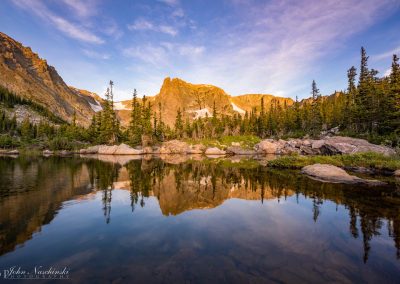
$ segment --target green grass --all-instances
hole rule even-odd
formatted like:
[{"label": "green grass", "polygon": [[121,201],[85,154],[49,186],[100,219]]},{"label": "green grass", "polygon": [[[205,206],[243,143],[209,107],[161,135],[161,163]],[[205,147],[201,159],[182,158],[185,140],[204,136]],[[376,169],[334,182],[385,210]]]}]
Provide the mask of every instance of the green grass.
[{"label": "green grass", "polygon": [[283,156],[276,159],[268,162],[268,166],[274,168],[299,169],[305,166],[317,163],[334,165],[340,167],[362,167],[381,170],[385,170],[392,171],[400,169],[400,157],[388,157],[380,154],[374,153],[360,153],[358,154],[347,155],[325,156],[303,156],[297,155],[287,156]]},{"label": "green grass", "polygon": [[202,144],[206,146],[207,147],[217,147],[221,149],[225,149],[230,146],[232,146],[232,143],[240,143],[240,146],[244,149],[253,149],[254,146],[262,140],[259,137],[250,135],[241,136],[237,135],[239,136],[223,136],[219,138],[211,139],[206,138],[204,139],[187,139],[184,141],[192,145],[197,144]]}]

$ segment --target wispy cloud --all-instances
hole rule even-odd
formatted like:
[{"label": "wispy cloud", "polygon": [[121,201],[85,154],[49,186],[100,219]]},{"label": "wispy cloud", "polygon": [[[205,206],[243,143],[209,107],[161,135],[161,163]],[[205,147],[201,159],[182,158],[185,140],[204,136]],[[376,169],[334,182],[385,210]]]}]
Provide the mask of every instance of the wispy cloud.
[{"label": "wispy cloud", "polygon": [[373,54],[372,59],[376,60],[380,60],[390,58],[395,54],[399,54],[400,52],[400,46],[391,50],[380,54],[374,55]]},{"label": "wispy cloud", "polygon": [[117,39],[121,38],[124,34],[124,33],[119,27],[116,22],[112,19],[106,19],[104,22],[104,28],[102,29],[103,33],[109,36],[111,36],[115,39]]},{"label": "wispy cloud", "polygon": [[159,44],[161,45],[147,44],[141,45],[124,49],[123,52],[124,56],[138,59],[145,63],[148,63],[158,68],[163,68],[171,64],[181,56],[187,60],[192,60],[196,59],[203,54],[205,50],[205,46],[198,46],[187,44],[182,44],[167,42],[163,42]]},{"label": "wispy cloud", "polygon": [[60,1],[62,2],[75,13],[80,17],[89,17],[96,14],[97,12],[95,2],[92,0],[84,0],[86,1],[78,0],[64,0]]},{"label": "wispy cloud", "polygon": [[132,24],[128,25],[128,29],[131,30],[155,30],[155,27],[152,22],[149,21],[145,19],[141,18],[139,19],[138,19]]},{"label": "wispy cloud", "polygon": [[47,6],[43,2],[39,1],[19,0],[14,0],[13,3],[17,6],[39,17],[44,21],[46,21],[62,32],[66,35],[72,38],[85,42],[97,44],[101,44],[105,41],[92,32],[88,30],[83,27],[71,22],[49,10]]},{"label": "wispy cloud", "polygon": [[158,1],[166,4],[170,6],[175,6],[179,5],[179,0],[158,0]]},{"label": "wispy cloud", "polygon": [[163,33],[168,34],[172,36],[176,36],[178,34],[178,30],[172,26],[164,25],[160,25],[159,27],[159,31]]},{"label": "wispy cloud", "polygon": [[132,31],[136,30],[137,31],[152,31],[159,32],[171,35],[171,36],[175,36],[178,34],[178,30],[174,27],[169,25],[157,25],[150,21],[143,18],[139,18],[132,24],[128,25],[128,29]]},{"label": "wispy cloud", "polygon": [[123,50],[123,54],[128,57],[131,57],[136,58],[146,63],[152,64],[152,65],[157,67],[164,66],[168,63],[168,60],[167,53],[166,49],[160,46],[150,45],[152,44],[145,44],[147,45],[138,46],[127,48]]},{"label": "wispy cloud", "polygon": [[185,16],[184,10],[182,8],[178,8],[174,10],[171,15],[173,17],[181,18]]},{"label": "wispy cloud", "polygon": [[[302,92],[300,81],[304,81],[304,77],[311,73],[316,74],[318,69],[314,63],[324,55],[341,48],[346,40],[352,35],[367,28],[399,4],[394,0],[379,1],[375,0],[368,0],[360,2],[356,0],[342,1],[337,0],[317,1],[285,1],[273,1],[263,5],[256,5],[250,1],[238,4],[237,9],[242,21],[234,27],[226,27],[220,30],[218,34],[220,38],[216,39],[217,49],[208,54],[207,64],[198,64],[195,71],[196,77],[212,78],[216,82],[236,94],[248,92],[252,87],[253,91],[275,93],[286,91],[286,95],[294,95],[288,92],[288,86],[298,85],[299,89],[290,91]],[[303,89],[303,95],[309,95]],[[236,71],[231,71],[234,65]]]},{"label": "wispy cloud", "polygon": [[82,49],[82,52],[87,56],[94,59],[99,59],[106,60],[110,58],[110,55],[106,53],[103,53],[97,52],[93,50],[86,49]]}]

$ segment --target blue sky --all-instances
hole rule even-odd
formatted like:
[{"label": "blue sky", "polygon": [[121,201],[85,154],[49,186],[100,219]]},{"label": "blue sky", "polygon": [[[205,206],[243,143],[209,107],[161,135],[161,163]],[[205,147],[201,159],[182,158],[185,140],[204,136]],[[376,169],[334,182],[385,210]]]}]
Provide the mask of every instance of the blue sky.
[{"label": "blue sky", "polygon": [[354,64],[358,68],[360,47],[364,45],[370,58],[369,65],[384,74],[390,68],[391,54],[400,52],[400,1],[396,0],[319,0],[277,1],[238,0],[141,0],[137,1],[85,0],[1,0],[0,5],[0,30],[31,48],[56,68],[67,84],[92,91],[102,95],[110,78],[115,82],[116,99],[129,99],[134,88],[142,95],[156,95],[165,77],[178,77],[190,82],[217,85],[232,95],[251,93],[268,93],[281,96],[305,98],[309,96],[311,82],[314,78],[324,96],[346,87],[346,70]]}]

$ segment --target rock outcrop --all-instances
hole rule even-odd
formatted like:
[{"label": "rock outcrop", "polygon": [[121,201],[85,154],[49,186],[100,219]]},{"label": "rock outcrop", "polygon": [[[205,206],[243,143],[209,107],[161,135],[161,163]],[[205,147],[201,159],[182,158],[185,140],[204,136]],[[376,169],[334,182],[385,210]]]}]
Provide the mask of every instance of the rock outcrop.
[{"label": "rock outcrop", "polygon": [[309,176],[314,179],[324,182],[336,183],[355,184],[363,184],[375,186],[381,185],[385,185],[385,183],[380,181],[363,179],[349,174],[344,170],[338,167],[332,165],[326,164],[314,164],[312,165],[306,166],[302,168],[301,172]]},{"label": "rock outcrop", "polygon": [[95,112],[90,104],[96,104],[94,98],[81,95],[67,86],[54,67],[48,65],[46,60],[42,59],[28,47],[26,47],[5,34],[0,32],[0,85],[15,93],[17,95],[30,100],[45,107],[57,116],[67,121],[71,122],[75,112],[76,122],[81,125],[88,126],[92,116]]},{"label": "rock outcrop", "polygon": [[337,136],[333,136],[318,140],[304,139],[279,140],[267,139],[262,141],[255,146],[255,152],[262,154],[288,154],[295,153],[307,155],[325,155],[348,154],[367,152],[379,153],[387,156],[394,155],[395,153],[394,149],[384,146],[372,144],[365,140],[356,138]]},{"label": "rock outcrop", "polygon": [[121,143],[123,144],[110,146],[108,145],[98,145],[86,148],[87,149],[82,149],[80,150],[80,154],[86,154],[113,155],[142,155],[143,151],[142,150],[138,150],[133,148],[128,145]]},{"label": "rock outcrop", "polygon": [[186,154],[189,148],[188,144],[185,142],[184,142],[177,140],[172,140],[163,143],[160,149],[160,154]]},{"label": "rock outcrop", "polygon": [[12,150],[6,150],[0,149],[0,154],[3,155],[18,155],[19,153],[20,152],[16,149]]}]

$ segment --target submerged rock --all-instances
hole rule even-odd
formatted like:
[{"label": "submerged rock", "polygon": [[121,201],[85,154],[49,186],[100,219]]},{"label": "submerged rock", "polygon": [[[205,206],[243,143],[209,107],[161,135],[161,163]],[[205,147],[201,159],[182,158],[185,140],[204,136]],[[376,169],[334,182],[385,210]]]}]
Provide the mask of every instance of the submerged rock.
[{"label": "submerged rock", "polygon": [[43,150],[42,154],[46,156],[47,155],[52,155],[55,153],[53,151],[49,150],[45,149],[47,150]]},{"label": "submerged rock", "polygon": [[73,152],[65,150],[63,150],[59,152],[59,155],[64,156],[72,155],[73,153]]},{"label": "submerged rock", "polygon": [[326,164],[314,164],[312,165],[306,166],[302,168],[301,172],[317,180],[324,182],[338,183],[355,184],[363,184],[376,186],[379,185],[385,185],[385,183],[377,180],[369,180],[360,178],[349,174],[344,170],[338,167],[332,165]]},{"label": "submerged rock", "polygon": [[165,162],[169,164],[181,164],[187,162],[189,158],[187,155],[183,155],[169,154],[161,154],[159,157]]}]

